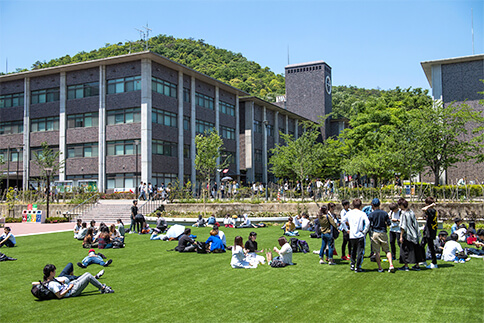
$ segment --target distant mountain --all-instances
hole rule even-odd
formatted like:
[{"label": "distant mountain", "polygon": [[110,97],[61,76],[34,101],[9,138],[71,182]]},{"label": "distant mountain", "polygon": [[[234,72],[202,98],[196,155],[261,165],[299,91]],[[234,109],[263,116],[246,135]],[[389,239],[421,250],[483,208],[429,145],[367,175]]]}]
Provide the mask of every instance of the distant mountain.
[{"label": "distant mountain", "polygon": [[[183,39],[165,35],[159,35],[148,39],[149,50],[159,54],[186,66],[245,91],[251,94],[272,102],[275,101],[275,97],[285,93],[285,79],[283,75],[274,73],[267,67],[263,68],[255,62],[249,61],[240,53],[236,53],[207,44],[203,40]],[[32,69],[38,69],[86,61],[137,52],[146,50],[144,41],[108,44],[103,47],[89,52],[82,51],[72,57],[68,55],[45,62],[37,61],[32,65]]]}]

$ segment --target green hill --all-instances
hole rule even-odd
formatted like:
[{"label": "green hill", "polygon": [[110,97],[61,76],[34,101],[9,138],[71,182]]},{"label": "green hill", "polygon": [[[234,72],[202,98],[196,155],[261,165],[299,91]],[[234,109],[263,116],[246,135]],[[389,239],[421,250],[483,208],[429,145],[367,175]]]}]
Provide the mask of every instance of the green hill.
[{"label": "green hill", "polygon": [[[285,93],[285,80],[283,75],[274,73],[267,67],[263,68],[255,62],[247,60],[241,53],[236,53],[207,44],[203,40],[183,39],[165,35],[159,35],[148,39],[149,50],[159,54],[207,75],[229,84],[254,95],[273,102],[276,96]],[[145,45],[142,41],[111,44],[106,44],[104,47],[87,52],[82,51],[72,57],[68,55],[45,62],[37,61],[32,65],[32,69],[44,68],[127,54],[145,50]]]}]

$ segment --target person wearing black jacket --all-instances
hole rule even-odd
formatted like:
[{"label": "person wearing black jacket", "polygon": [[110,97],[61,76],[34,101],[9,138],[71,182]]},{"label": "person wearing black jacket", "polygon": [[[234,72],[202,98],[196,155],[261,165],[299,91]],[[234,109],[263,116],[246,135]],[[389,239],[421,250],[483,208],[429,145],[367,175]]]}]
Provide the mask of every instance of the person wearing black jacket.
[{"label": "person wearing black jacket", "polygon": [[432,260],[431,264],[426,267],[429,269],[434,269],[438,268],[437,263],[437,259],[435,250],[434,241],[436,237],[437,229],[437,212],[434,208],[435,204],[433,197],[427,197],[425,200],[426,206],[421,209],[425,214],[426,222],[425,226],[423,230],[423,238],[421,242],[421,247],[423,251],[427,243],[431,256]]},{"label": "person wearing black jacket", "polygon": [[196,251],[196,247],[195,242],[190,236],[191,232],[191,228],[186,228],[183,234],[179,239],[178,241],[178,245],[175,249],[176,251],[183,252],[192,252]]}]

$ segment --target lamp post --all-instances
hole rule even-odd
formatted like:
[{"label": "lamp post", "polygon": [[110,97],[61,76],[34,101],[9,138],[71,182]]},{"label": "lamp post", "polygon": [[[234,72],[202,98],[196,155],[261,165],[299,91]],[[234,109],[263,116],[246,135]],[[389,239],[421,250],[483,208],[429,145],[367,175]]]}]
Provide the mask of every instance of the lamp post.
[{"label": "lamp post", "polygon": [[265,191],[265,198],[267,202],[268,200],[268,183],[267,164],[268,163],[267,156],[267,139],[268,141],[267,134],[267,130],[269,123],[268,119],[263,121],[264,127],[265,132],[264,130],[263,146],[263,163],[264,171]]},{"label": "lamp post", "polygon": [[138,196],[138,146],[140,142],[140,140],[136,140],[134,141],[135,145],[136,152],[135,169],[135,196],[136,194],[135,198],[139,197]]},{"label": "lamp post", "polygon": [[49,218],[49,207],[50,189],[50,177],[53,171],[53,168],[51,167],[46,167],[45,170],[47,177],[47,185],[46,192],[47,190],[46,203],[46,218]]},{"label": "lamp post", "polygon": [[17,185],[16,185],[18,190],[19,186],[20,188],[19,183],[19,167],[20,147],[18,147],[16,148],[17,152],[17,167],[16,176],[17,182],[16,180]]}]

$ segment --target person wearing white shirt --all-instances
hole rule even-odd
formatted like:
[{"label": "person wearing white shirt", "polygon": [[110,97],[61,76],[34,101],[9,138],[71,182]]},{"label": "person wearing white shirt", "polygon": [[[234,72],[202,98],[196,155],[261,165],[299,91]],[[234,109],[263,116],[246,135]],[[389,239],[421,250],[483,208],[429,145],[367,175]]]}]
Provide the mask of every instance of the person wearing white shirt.
[{"label": "person wearing white shirt", "polygon": [[399,243],[400,229],[400,214],[401,212],[396,203],[392,203],[389,205],[390,211],[389,215],[391,222],[389,237],[391,250],[393,260],[396,260],[396,246],[395,242]]},{"label": "person wearing white shirt", "polygon": [[[350,202],[347,200],[343,200],[342,202],[342,206],[343,208],[340,213],[340,217],[341,221],[339,228],[339,229],[343,234],[342,250],[341,259],[344,260],[350,260],[351,256],[352,249],[349,238],[349,229],[346,224],[346,223],[342,221],[342,220],[349,211]],[[348,246],[348,254],[345,253],[347,244]]]},{"label": "person wearing white shirt", "polygon": [[370,223],[366,213],[361,211],[362,203],[360,199],[357,198],[353,200],[353,209],[348,212],[344,216],[341,221],[347,225],[349,229],[349,234],[350,242],[352,250],[351,255],[351,266],[350,268],[356,272],[362,272],[361,266],[363,261],[365,242],[365,236],[369,229]]},{"label": "person wearing white shirt", "polygon": [[460,263],[465,263],[466,261],[471,259],[466,257],[468,256],[462,257],[464,256],[459,256],[459,253],[463,252],[463,249],[461,245],[457,242],[458,238],[458,234],[454,233],[450,235],[450,239],[445,243],[444,248],[442,254],[442,258],[444,261]]}]

